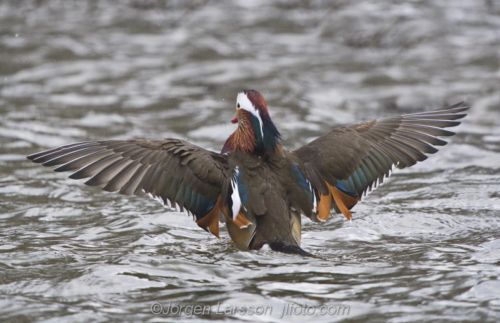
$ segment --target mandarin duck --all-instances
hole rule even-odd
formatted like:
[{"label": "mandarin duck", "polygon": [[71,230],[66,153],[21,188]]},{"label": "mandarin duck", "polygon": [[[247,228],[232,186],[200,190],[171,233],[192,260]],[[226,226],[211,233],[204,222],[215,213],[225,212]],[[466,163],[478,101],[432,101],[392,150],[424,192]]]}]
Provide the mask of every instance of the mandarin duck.
[{"label": "mandarin duck", "polygon": [[436,147],[448,143],[436,136],[450,136],[455,133],[442,128],[457,126],[468,107],[462,102],[440,110],[396,116],[335,128],[295,151],[286,151],[280,144],[280,133],[271,118],[264,97],[256,90],[245,90],[238,93],[236,101],[236,115],[230,122],[238,124],[236,130],[229,136],[220,153],[207,150],[180,139],[147,140],[141,139],[90,141],[71,144],[26,156],[32,161],[47,166],[60,165],[55,172],[77,170],[68,177],[75,179],[91,178],[84,183],[91,186],[104,185],[103,190],[128,195],[148,195],[159,200],[165,206],[174,207],[192,214],[198,226],[219,237],[219,221],[225,222],[230,237],[239,248],[258,250],[266,244],[273,250],[304,255],[311,255],[301,248],[301,214],[315,221],[326,221],[333,210],[351,221],[351,210],[365,195],[383,182],[395,167],[400,169],[411,166],[437,151]]}]

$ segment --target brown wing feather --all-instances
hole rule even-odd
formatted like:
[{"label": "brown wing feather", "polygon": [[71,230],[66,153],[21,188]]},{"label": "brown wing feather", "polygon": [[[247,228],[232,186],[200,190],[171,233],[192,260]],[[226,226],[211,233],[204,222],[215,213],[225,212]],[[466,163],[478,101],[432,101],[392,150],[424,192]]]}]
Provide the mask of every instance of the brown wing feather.
[{"label": "brown wing feather", "polygon": [[233,175],[233,171],[227,160],[227,156],[212,152],[178,139],[166,139],[158,141],[138,140],[114,140],[76,143],[33,154],[26,157],[36,163],[41,163],[45,166],[61,165],[54,171],[63,171],[78,170],[69,177],[76,179],[92,177],[84,184],[93,186],[105,184],[103,190],[129,195],[140,195],[149,194],[159,199],[165,204],[186,209],[195,215],[198,224],[218,236],[218,216],[221,206],[223,188],[228,186]]},{"label": "brown wing feather", "polygon": [[[427,158],[426,154],[431,154],[437,151],[435,146],[444,146],[447,142],[434,136],[450,136],[455,133],[441,128],[457,126],[460,122],[455,120],[460,119],[466,116],[463,112],[470,108],[463,103],[459,103],[444,109],[392,117],[336,128],[306,145],[293,152],[302,162],[308,174],[317,174],[328,184],[329,190],[325,192],[324,184],[320,187],[316,184],[317,190],[323,196],[332,196],[337,205],[332,204],[333,208],[342,210],[349,209],[354,205],[346,205],[341,201],[347,198],[335,199],[339,192],[332,192],[332,187],[359,199],[363,194],[372,189],[386,177],[390,175],[392,167],[404,168],[412,165]],[[345,216],[350,218],[350,212],[341,211]],[[309,178],[313,185],[319,181]],[[330,204],[324,201],[322,208]],[[326,216],[322,213],[321,218]]]}]

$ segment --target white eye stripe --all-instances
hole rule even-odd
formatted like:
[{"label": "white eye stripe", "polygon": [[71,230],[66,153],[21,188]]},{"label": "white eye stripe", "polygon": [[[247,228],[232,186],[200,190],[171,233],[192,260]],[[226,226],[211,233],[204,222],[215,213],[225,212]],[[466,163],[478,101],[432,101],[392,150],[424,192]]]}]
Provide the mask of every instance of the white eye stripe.
[{"label": "white eye stripe", "polygon": [[253,114],[258,120],[259,121],[262,138],[263,140],[264,136],[263,129],[263,124],[262,119],[259,112],[248,98],[246,94],[243,92],[239,92],[237,98],[237,107],[245,110]]}]

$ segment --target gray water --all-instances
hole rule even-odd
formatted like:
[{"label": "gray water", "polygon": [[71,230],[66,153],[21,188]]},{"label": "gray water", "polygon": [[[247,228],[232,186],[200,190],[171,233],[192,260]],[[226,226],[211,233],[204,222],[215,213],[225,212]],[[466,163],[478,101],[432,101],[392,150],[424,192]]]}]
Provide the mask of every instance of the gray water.
[{"label": "gray water", "polygon": [[[377,1],[165,1],[159,0],[89,1],[0,1],[0,322],[178,322],[185,321],[336,322],[499,322],[500,318],[500,6],[499,0]],[[228,121],[233,117],[236,92],[251,88],[261,91],[267,99],[270,111],[283,136],[286,149],[294,149],[336,126],[398,114],[434,109],[465,100],[473,107],[449,145],[423,163],[395,173],[392,178],[356,206],[352,223],[337,215],[325,223],[313,223],[304,218],[303,248],[317,255],[315,259],[263,250],[246,252],[233,247],[224,228],[221,241],[199,229],[189,216],[164,208],[155,201],[104,192],[25,160],[26,155],[52,147],[83,140],[178,137],[217,152],[235,127]]]}]

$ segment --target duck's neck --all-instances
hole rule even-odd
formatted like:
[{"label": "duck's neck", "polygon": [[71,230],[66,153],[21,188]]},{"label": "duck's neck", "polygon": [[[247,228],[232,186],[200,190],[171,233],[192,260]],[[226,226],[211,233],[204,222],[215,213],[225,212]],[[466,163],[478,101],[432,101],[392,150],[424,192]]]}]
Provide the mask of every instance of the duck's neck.
[{"label": "duck's neck", "polygon": [[234,133],[227,139],[222,150],[222,154],[231,151],[236,152],[240,152],[245,154],[256,153],[264,154],[274,152],[281,148],[280,142],[281,136],[270,117],[262,117],[262,127],[259,120],[254,115],[248,115],[240,120],[239,119],[238,127]]}]

